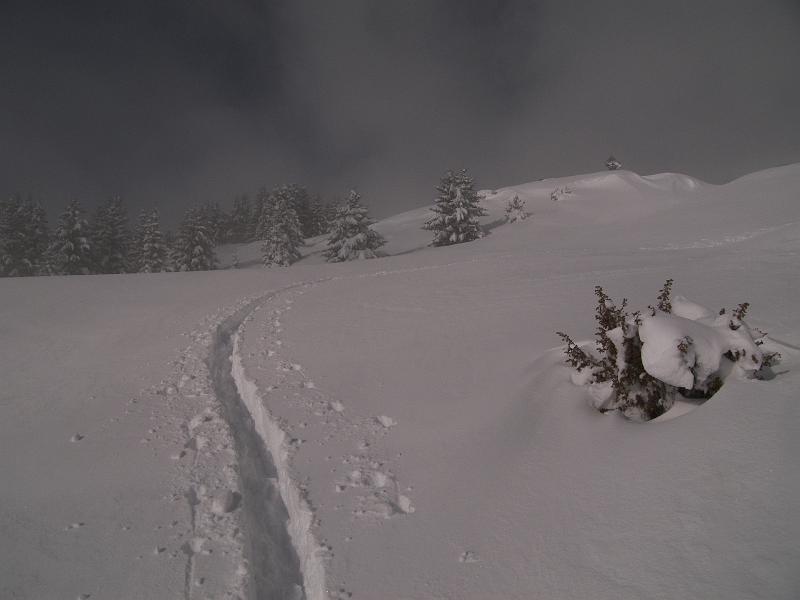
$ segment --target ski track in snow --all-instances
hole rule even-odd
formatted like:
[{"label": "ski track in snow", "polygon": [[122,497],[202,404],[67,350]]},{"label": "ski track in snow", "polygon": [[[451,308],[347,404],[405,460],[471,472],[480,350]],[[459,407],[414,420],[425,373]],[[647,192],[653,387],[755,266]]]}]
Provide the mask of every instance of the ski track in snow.
[{"label": "ski track in snow", "polygon": [[[224,307],[207,317],[186,335],[190,341],[174,362],[173,375],[141,393],[156,401],[151,420],[158,422],[140,441],[145,445],[156,439],[174,442],[174,450],[169,457],[175,464],[174,485],[166,498],[171,502],[186,502],[186,522],[173,521],[167,525],[174,532],[168,542],[156,544],[152,555],[173,558],[186,555],[183,598],[284,598],[298,600],[305,598],[302,588],[303,575],[300,571],[295,550],[286,538],[286,509],[276,483],[276,470],[265,442],[254,435],[251,417],[237,393],[231,367],[235,332],[260,305],[299,286],[305,287],[315,282],[300,282],[281,289],[245,298],[232,306]],[[143,398],[129,400],[127,412],[132,412]],[[300,364],[286,364],[287,371],[301,372]],[[292,529],[291,514],[287,528]]]},{"label": "ski track in snow", "polygon": [[[240,397],[247,406],[256,428],[277,469],[280,493],[289,515],[288,529],[299,560],[307,600],[351,597],[343,582],[328,581],[325,565],[334,555],[334,548],[325,540],[317,540],[317,521],[305,479],[296,472],[293,459],[300,448],[311,439],[322,446],[336,438],[353,440],[356,451],[338,457],[348,473],[336,479],[335,489],[340,492],[353,491],[351,512],[355,520],[368,524],[402,515],[412,515],[415,509],[407,489],[402,489],[392,469],[392,460],[374,449],[397,423],[388,415],[349,415],[345,403],[318,387],[300,363],[293,360],[282,338],[283,329],[282,314],[291,310],[295,297],[328,281],[356,278],[379,277],[410,272],[444,268],[505,257],[496,256],[442,264],[374,272],[298,283],[245,302],[250,308],[238,309],[240,326],[235,334],[231,356],[234,376]],[[240,339],[248,334],[248,325],[259,311],[266,311],[258,356],[249,353],[248,359],[256,358],[260,375],[269,371],[271,383],[259,389],[247,373],[240,355]],[[301,416],[290,421],[273,414],[273,398],[281,395],[284,402],[300,409]],[[294,435],[295,429],[303,430],[306,436]],[[310,435],[314,429],[320,429],[321,436]]]},{"label": "ski track in snow", "polygon": [[[327,282],[388,276],[405,273],[449,268],[480,262],[504,260],[512,255],[496,255],[446,263],[334,277],[299,283],[263,296],[241,321],[233,351],[234,377],[258,429],[260,420],[264,422],[260,433],[278,469],[282,497],[289,513],[289,530],[300,562],[308,600],[351,597],[345,583],[326,567],[336,551],[328,540],[319,538],[317,520],[307,478],[297,471],[295,458],[306,443],[315,443],[322,446],[346,442],[351,451],[328,455],[326,461],[338,460],[340,467],[330,469],[336,475],[330,484],[343,498],[336,510],[344,509],[347,502],[354,522],[367,526],[399,516],[412,515],[415,509],[409,486],[402,487],[395,473],[396,465],[395,457],[387,456],[379,442],[399,424],[389,415],[352,415],[345,402],[317,385],[301,363],[294,358],[283,339],[285,313],[292,310],[295,299]],[[241,357],[241,341],[254,333],[248,326],[258,313],[262,313],[258,350]],[[632,269],[611,269],[578,274],[543,277],[541,281],[590,278],[617,273],[629,273]],[[255,364],[253,377],[244,365],[245,360]],[[278,413],[291,415],[288,419]],[[471,556],[465,562],[474,562]]]},{"label": "ski track in snow", "polygon": [[[283,341],[284,325],[281,316],[291,310],[295,298],[330,281],[384,277],[508,259],[514,255],[500,254],[431,265],[374,271],[298,282],[283,288],[253,295],[213,312],[185,334],[187,345],[178,351],[171,375],[128,401],[124,415],[150,410],[151,427],[143,434],[140,444],[166,443],[172,449],[167,458],[174,465],[173,484],[164,497],[166,502],[184,505],[185,518],[167,518],[156,530],[165,537],[151,548],[152,557],[185,560],[183,599],[258,597],[258,581],[265,579],[260,566],[251,564],[253,516],[266,513],[251,512],[243,488],[241,446],[231,428],[242,428],[241,420],[231,420],[219,389],[219,373],[211,373],[210,365],[218,371],[235,360],[234,338],[254,335],[248,326],[257,314],[264,314],[258,356],[243,357],[257,363],[255,378],[261,383],[269,371],[271,381],[256,391],[266,408],[291,406],[295,410],[291,419],[275,416],[276,434],[286,433],[281,450],[265,439],[259,440],[259,453],[265,445],[275,468],[285,462],[285,474],[291,481],[275,482],[275,472],[267,474],[270,484],[258,493],[269,496],[256,498],[258,503],[273,505],[280,486],[296,487],[311,515],[309,529],[300,533],[284,490],[280,490],[283,503],[289,507],[289,531],[294,527],[293,548],[300,561],[300,577],[305,580],[303,561],[322,559],[314,573],[316,593],[300,589],[296,575],[284,575],[289,600],[350,597],[345,584],[325,568],[336,551],[327,539],[316,540],[318,526],[307,478],[296,470],[293,459],[306,443],[325,445],[346,442],[349,451],[326,457],[327,462],[339,461],[339,467],[331,469],[331,487],[342,495],[339,509],[349,508],[354,526],[370,526],[395,517],[414,515],[412,487],[401,486],[396,475],[396,457],[385,454],[380,441],[401,425],[389,415],[358,415],[347,405],[347,401],[321,389]],[[613,269],[536,278],[542,281],[594,278],[628,272],[632,269]],[[79,432],[70,439],[78,444],[88,432]],[[125,522],[120,527],[125,532],[138,524]],[[141,551],[136,560],[144,560],[145,553]],[[81,522],[66,529],[83,527]]]},{"label": "ski track in snow", "polygon": [[[157,437],[173,439],[177,445],[170,459],[176,463],[175,484],[168,497],[171,502],[186,502],[187,523],[169,522],[173,542],[155,546],[153,554],[175,557],[186,555],[184,599],[205,598],[263,597],[257,588],[286,585],[280,597],[312,600],[350,597],[345,584],[324,568],[336,551],[326,539],[317,540],[318,525],[307,480],[295,470],[294,459],[305,443],[325,444],[346,440],[354,450],[337,456],[341,469],[334,468],[334,489],[342,495],[341,509],[348,503],[354,522],[368,526],[390,518],[413,515],[415,510],[409,487],[402,487],[395,473],[395,457],[386,456],[379,442],[399,425],[390,415],[358,415],[347,409],[347,402],[320,388],[284,342],[282,315],[291,310],[295,298],[329,281],[370,278],[460,266],[477,262],[504,260],[513,255],[495,255],[433,265],[386,270],[307,281],[242,299],[236,305],[220,308],[187,334],[190,342],[175,359],[173,376],[143,393],[162,398],[163,412],[154,411],[150,419],[160,422],[141,440],[144,445]],[[235,377],[236,360],[270,419],[272,437],[281,437],[277,445],[262,433],[260,441],[240,441],[232,429],[246,428],[241,416],[232,418],[220,388],[220,379],[234,362],[234,383],[240,394],[226,401],[242,402],[242,382]],[[295,560],[299,560],[299,575],[260,556],[260,565],[251,564],[258,541],[252,536],[270,535],[258,530],[258,516],[276,520],[276,492],[289,514],[287,526],[292,538]],[[265,448],[274,465],[266,466],[268,485],[249,498],[241,476],[245,461],[251,467],[260,465],[241,453],[263,453]],[[237,357],[241,339],[253,333],[247,326],[259,312],[264,314],[258,356]],[[644,269],[616,269],[540,277],[539,281],[589,279]],[[257,381],[271,381],[258,390],[242,365],[242,357],[257,363]],[[263,564],[282,573],[268,586]],[[271,411],[291,406],[293,418],[288,420]],[[307,527],[297,525],[304,510],[311,514]],[[238,510],[255,502],[259,507]],[[290,496],[295,488],[301,501]]]},{"label": "ski track in snow", "polygon": [[[190,334],[200,347],[183,351],[176,383],[165,384],[162,394],[188,400],[205,396],[206,406],[182,425],[185,439],[184,450],[172,458],[182,460],[191,453],[185,476],[187,483],[183,496],[190,507],[191,537],[182,547],[187,557],[185,599],[191,600],[200,582],[209,591],[208,579],[199,576],[196,562],[206,540],[226,538],[237,541],[227,554],[239,563],[225,588],[228,595],[249,591],[259,598],[258,587],[268,580],[250,560],[255,536],[264,533],[253,530],[255,519],[213,509],[221,490],[241,490],[241,456],[236,456],[236,442],[230,428],[244,427],[240,419],[225,422],[225,411],[210,382],[208,370],[201,362],[198,350],[232,363],[239,402],[245,403],[258,431],[260,419],[267,423],[258,433],[277,471],[277,487],[288,515],[288,527],[305,590],[290,576],[284,581],[289,599],[350,598],[346,584],[325,568],[336,552],[327,539],[318,540],[318,526],[307,478],[296,471],[295,456],[306,443],[326,444],[345,441],[355,450],[338,455],[341,470],[332,468],[334,489],[343,495],[341,510],[349,501],[353,522],[369,526],[398,516],[413,515],[415,509],[408,485],[402,488],[395,474],[395,457],[386,456],[379,442],[399,424],[389,415],[356,415],[349,412],[345,401],[318,387],[301,363],[295,360],[283,339],[283,315],[292,308],[295,298],[329,281],[383,277],[412,272],[451,268],[477,262],[504,260],[512,255],[498,255],[440,264],[364,273],[296,283],[284,288],[242,300],[238,305],[217,312]],[[258,313],[264,313],[258,352],[239,357],[242,339],[252,334],[248,326]],[[632,269],[611,269],[585,273],[537,278],[542,281],[592,278],[628,272]],[[222,448],[233,462],[215,466],[209,461],[211,448]],[[258,388],[243,365],[243,358],[256,362],[257,380],[270,382]],[[196,394],[181,394],[183,386],[200,378],[203,384]],[[198,432],[216,422],[217,427],[204,436]],[[290,406],[291,420],[276,415]],[[214,470],[221,469],[226,477],[221,481]],[[256,502],[270,502],[261,496]],[[275,480],[275,472],[265,476]],[[259,508],[255,514],[265,516]],[[463,561],[474,562],[471,556]]]},{"label": "ski track in snow", "polygon": [[[193,330],[185,334],[189,341],[173,362],[173,374],[128,401],[124,414],[131,414],[148,405],[153,405],[150,417],[154,424],[139,441],[144,445],[164,441],[173,448],[168,458],[174,465],[173,484],[164,499],[172,503],[185,503],[185,519],[174,519],[157,528],[166,537],[151,550],[154,556],[176,559],[185,556],[183,599],[219,598],[274,597],[259,595],[253,584],[264,573],[253,573],[250,562],[253,541],[248,537],[248,518],[253,516],[251,510],[242,510],[242,464],[253,462],[236,453],[242,448],[237,434],[246,427],[231,417],[220,395],[220,358],[230,359],[230,345],[225,356],[220,357],[219,352],[225,349],[226,338],[269,292],[244,299],[234,305],[221,308],[201,321]],[[275,504],[274,498],[260,498],[255,501]],[[136,523],[125,523],[121,528],[129,531]],[[294,599],[303,597],[295,594],[279,596]],[[83,439],[83,435],[75,434],[75,440]],[[144,553],[135,557],[144,560]]]},{"label": "ski track in snow", "polygon": [[162,397],[162,412],[155,412],[152,418],[162,424],[150,431],[155,433],[160,429],[171,435],[176,447],[170,457],[175,463],[174,485],[169,496],[169,501],[186,503],[187,523],[170,522],[170,528],[180,529],[174,543],[156,547],[154,553],[168,552],[171,557],[185,556],[184,600],[190,600],[196,597],[232,598],[246,596],[249,586],[249,573],[241,522],[241,510],[215,511],[215,502],[221,495],[237,493],[241,486],[233,435],[223,413],[206,360],[213,347],[216,330],[223,321],[252,300],[248,298],[237,305],[221,309],[208,317],[186,336],[191,340],[174,363],[174,375],[148,392]]}]

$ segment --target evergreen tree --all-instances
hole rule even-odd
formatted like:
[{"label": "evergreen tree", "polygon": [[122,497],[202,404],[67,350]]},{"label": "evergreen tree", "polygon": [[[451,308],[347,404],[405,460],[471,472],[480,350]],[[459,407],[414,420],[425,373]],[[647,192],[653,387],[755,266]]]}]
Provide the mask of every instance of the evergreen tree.
[{"label": "evergreen tree", "polygon": [[303,244],[301,228],[297,214],[292,205],[293,200],[292,191],[288,186],[280,186],[268,198],[262,211],[258,236],[262,241],[262,258],[265,266],[287,266],[301,257],[299,249]]},{"label": "evergreen tree", "polygon": [[368,218],[367,208],[360,203],[360,195],[352,189],[346,202],[339,208],[331,226],[330,235],[325,256],[329,262],[337,262],[358,259],[376,258],[376,250],[386,243],[384,237],[369,227],[375,222]]},{"label": "evergreen tree", "polygon": [[28,276],[41,274],[47,271],[45,263],[48,241],[48,231],[45,210],[38,204],[34,204],[30,198],[24,201],[16,197],[0,204],[0,276]]},{"label": "evergreen tree", "polygon": [[206,203],[200,207],[197,211],[198,218],[202,221],[214,245],[215,246],[226,242],[226,233],[229,227],[229,216],[220,208],[218,203]]},{"label": "evergreen tree", "polygon": [[145,223],[149,215],[148,211],[142,209],[139,213],[134,227],[129,237],[128,256],[128,264],[129,272],[136,273],[140,272],[142,239],[142,235]]},{"label": "evergreen tree", "polygon": [[611,154],[606,161],[605,165],[608,170],[616,170],[620,169],[623,165]]},{"label": "evergreen tree", "polygon": [[132,258],[131,270],[136,272],[149,273],[166,271],[168,250],[160,227],[158,211],[154,209],[150,211],[142,211],[139,216],[139,220],[134,235],[134,241],[131,254]]},{"label": "evergreen tree", "polygon": [[485,210],[479,205],[479,198],[473,187],[473,180],[468,175],[465,168],[456,174],[449,170],[436,188],[439,193],[436,203],[431,209],[436,215],[425,223],[423,228],[434,232],[433,246],[441,246],[470,241],[482,237],[482,230],[476,218],[485,215]]},{"label": "evergreen tree", "polygon": [[5,200],[0,200],[0,252],[2,249],[6,241],[6,235],[10,229],[8,223],[10,216],[14,211],[18,198],[12,197]]},{"label": "evergreen tree", "polygon": [[334,199],[333,201],[329,201],[324,204],[322,213],[323,229],[322,233],[330,233],[332,225],[336,217],[339,207],[341,203],[340,199]]},{"label": "evergreen tree", "polygon": [[164,241],[167,251],[165,266],[165,271],[173,272],[178,270],[175,264],[175,257],[177,245],[177,236],[174,230],[166,230],[164,233]]},{"label": "evergreen tree", "polygon": [[51,265],[54,273],[60,275],[88,274],[92,272],[93,258],[89,234],[89,226],[78,201],[73,199],[61,215],[51,244],[48,251]]},{"label": "evergreen tree", "polygon": [[192,271],[213,270],[216,265],[216,258],[212,233],[209,230],[206,218],[199,208],[188,210],[181,224],[173,247],[172,258],[175,270],[182,271]]},{"label": "evergreen tree", "polygon": [[310,195],[306,188],[296,184],[291,184],[283,186],[283,193],[287,195],[289,199],[289,204],[294,210],[297,216],[300,227],[301,234],[304,239],[315,235],[311,208],[312,204]]},{"label": "evergreen tree", "polygon": [[509,201],[505,209],[506,219],[509,223],[512,223],[526,219],[528,215],[525,211],[525,200],[520,200],[519,196],[515,195],[513,199]]},{"label": "evergreen tree", "polygon": [[130,245],[130,234],[126,212],[120,197],[114,197],[98,208],[91,229],[91,242],[94,260],[94,271],[98,273],[125,273],[128,269],[128,252]]},{"label": "evergreen tree", "polygon": [[263,229],[263,224],[269,222],[271,213],[270,205],[271,201],[270,194],[265,187],[261,187],[257,193],[255,201],[255,205],[252,212],[254,239],[260,241],[264,239],[262,236],[266,234]]},{"label": "evergreen tree", "polygon": [[255,237],[256,222],[254,216],[254,209],[249,199],[245,194],[234,198],[233,208],[231,214],[231,221],[229,241],[233,243],[244,243],[252,241]]},{"label": "evergreen tree", "polygon": [[325,208],[322,203],[320,198],[317,194],[312,201],[310,209],[311,233],[309,237],[313,237],[325,234],[329,231],[329,226],[325,212]]}]

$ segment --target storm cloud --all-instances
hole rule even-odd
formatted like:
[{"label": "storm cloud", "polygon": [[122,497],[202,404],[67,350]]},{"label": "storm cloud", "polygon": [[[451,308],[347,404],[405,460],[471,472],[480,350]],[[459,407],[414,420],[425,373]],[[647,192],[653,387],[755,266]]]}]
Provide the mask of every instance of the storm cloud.
[{"label": "storm cloud", "polygon": [[469,166],[479,187],[494,187],[538,178],[599,170],[611,151],[629,168],[641,172],[680,171],[719,183],[750,171],[800,159],[800,4],[787,0],[610,0],[602,3],[576,0],[518,1],[254,1],[168,0],[122,3],[9,0],[0,9],[0,193],[33,193],[53,212],[74,196],[89,206],[112,194],[122,194],[131,208],[156,205],[173,223],[187,206],[211,200],[227,204],[234,194],[294,180],[331,198],[357,186],[378,216],[428,204],[442,170]]}]

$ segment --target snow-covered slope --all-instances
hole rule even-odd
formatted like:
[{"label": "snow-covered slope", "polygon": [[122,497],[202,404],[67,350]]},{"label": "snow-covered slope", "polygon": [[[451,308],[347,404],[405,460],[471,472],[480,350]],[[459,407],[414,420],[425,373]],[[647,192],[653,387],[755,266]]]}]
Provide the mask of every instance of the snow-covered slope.
[{"label": "snow-covered slope", "polygon": [[[324,240],[305,249],[308,256],[290,269],[262,269],[256,247],[236,249],[242,269],[206,273],[0,280],[0,408],[0,528],[0,597],[227,597],[264,585],[262,552],[252,546],[253,519],[281,520],[258,503],[279,492],[289,499],[292,539],[307,570],[308,598],[522,599],[537,598],[796,598],[800,524],[794,513],[800,478],[794,463],[800,451],[800,314],[796,309],[800,288],[800,165],[789,165],[715,187],[676,173],[643,177],[622,170],[485,190],[487,237],[448,248],[427,248],[426,207],[383,220],[375,227],[387,237],[387,259],[328,265],[318,256]],[[639,425],[593,411],[561,360],[557,328],[587,340],[593,335],[594,285],[643,309],[667,277],[676,279],[676,292],[713,308],[752,302],[750,324],[768,331],[784,358],[771,381],[731,380],[707,403],[673,419]],[[233,327],[243,318],[234,364],[253,386],[247,401],[263,400],[265,431],[279,424],[286,434],[265,492],[244,485],[239,473],[257,463],[238,451],[241,443],[224,406],[231,391],[208,370],[230,350],[215,332],[218,321]],[[505,205],[515,194],[525,200],[530,219],[510,225],[501,222]],[[290,575],[281,575],[281,593],[299,596]],[[310,529],[295,519],[313,509]]]}]

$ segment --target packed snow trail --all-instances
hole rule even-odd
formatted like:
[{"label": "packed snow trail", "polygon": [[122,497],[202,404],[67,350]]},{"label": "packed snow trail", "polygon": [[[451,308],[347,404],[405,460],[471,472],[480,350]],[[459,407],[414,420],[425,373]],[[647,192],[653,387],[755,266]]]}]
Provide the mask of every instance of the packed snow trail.
[{"label": "packed snow trail", "polygon": [[253,304],[249,304],[218,325],[208,358],[208,367],[212,377],[213,389],[222,407],[234,439],[241,485],[242,521],[247,542],[246,546],[250,572],[250,597],[255,599],[298,600],[303,598],[302,586],[303,580],[298,559],[287,529],[288,515],[276,482],[278,473],[265,445],[255,428],[252,417],[239,395],[232,374],[231,358],[233,351],[233,336],[249,313],[254,310]]}]

